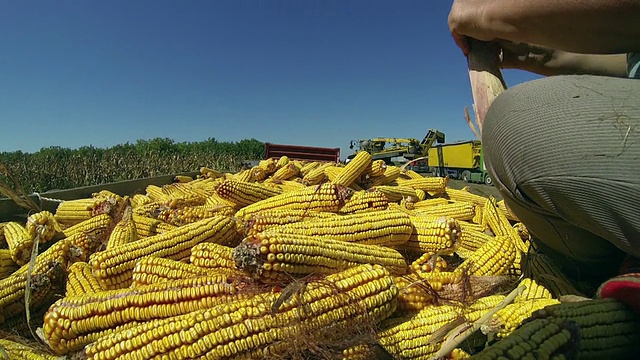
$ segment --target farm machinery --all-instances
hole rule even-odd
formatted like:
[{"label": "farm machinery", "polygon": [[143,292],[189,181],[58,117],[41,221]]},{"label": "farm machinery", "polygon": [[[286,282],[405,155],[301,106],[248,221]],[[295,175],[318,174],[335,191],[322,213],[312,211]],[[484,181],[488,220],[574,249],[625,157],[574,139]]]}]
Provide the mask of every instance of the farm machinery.
[{"label": "farm machinery", "polygon": [[445,139],[445,134],[435,129],[429,129],[427,133],[422,140],[411,138],[394,138],[380,137],[369,139],[352,140],[350,143],[350,148],[356,151],[347,157],[347,162],[351,159],[360,151],[365,151],[371,154],[373,160],[380,159],[391,165],[392,159],[400,157],[410,161],[427,157],[429,149],[436,143],[444,143]]}]

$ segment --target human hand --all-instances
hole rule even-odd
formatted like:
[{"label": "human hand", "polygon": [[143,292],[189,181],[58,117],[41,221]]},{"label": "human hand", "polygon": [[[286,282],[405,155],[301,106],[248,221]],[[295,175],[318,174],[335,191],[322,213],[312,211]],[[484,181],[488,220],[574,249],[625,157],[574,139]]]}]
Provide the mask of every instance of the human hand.
[{"label": "human hand", "polygon": [[469,42],[469,38],[485,41],[490,41],[496,38],[490,34],[490,30],[485,28],[482,24],[483,14],[487,1],[485,0],[454,0],[448,18],[448,22],[449,28],[455,42],[461,49],[466,57],[469,53],[470,49]]}]

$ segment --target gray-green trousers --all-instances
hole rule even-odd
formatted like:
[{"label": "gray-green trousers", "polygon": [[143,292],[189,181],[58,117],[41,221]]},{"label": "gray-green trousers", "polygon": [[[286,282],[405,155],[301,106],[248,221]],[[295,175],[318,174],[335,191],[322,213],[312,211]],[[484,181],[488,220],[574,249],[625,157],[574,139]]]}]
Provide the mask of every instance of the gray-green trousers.
[{"label": "gray-green trousers", "polygon": [[640,258],[640,80],[594,76],[554,76],[521,84],[507,90],[494,101],[486,115],[482,137],[487,168],[507,204],[529,229],[542,251],[561,261],[574,276],[599,282],[616,273],[625,253]]}]

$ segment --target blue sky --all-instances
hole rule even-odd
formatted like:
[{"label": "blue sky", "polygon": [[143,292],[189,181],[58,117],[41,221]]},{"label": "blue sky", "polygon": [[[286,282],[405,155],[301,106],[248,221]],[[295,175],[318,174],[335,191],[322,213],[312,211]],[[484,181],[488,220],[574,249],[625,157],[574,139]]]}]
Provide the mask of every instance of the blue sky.
[{"label": "blue sky", "polygon": [[[102,147],[156,137],[170,138],[178,142],[207,140],[232,141],[253,138],[266,142],[342,148],[342,159],[351,153],[349,140],[376,137],[422,137],[430,127],[445,132],[448,142],[474,138],[463,118],[463,109],[472,103],[466,60],[451,38],[446,21],[451,1],[380,1],[304,1],[194,0],[190,1],[46,1],[3,2],[0,7],[0,150],[33,152],[48,146],[75,148],[87,145]],[[537,77],[531,74],[519,71],[504,72],[508,87]]]}]

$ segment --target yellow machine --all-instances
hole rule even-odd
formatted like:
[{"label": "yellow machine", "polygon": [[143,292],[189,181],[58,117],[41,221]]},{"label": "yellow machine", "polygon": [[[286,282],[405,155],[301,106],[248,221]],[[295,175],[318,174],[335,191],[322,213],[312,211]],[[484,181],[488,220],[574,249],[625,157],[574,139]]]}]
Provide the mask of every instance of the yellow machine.
[{"label": "yellow machine", "polygon": [[437,130],[429,129],[423,140],[419,140],[412,138],[384,138],[382,137],[370,139],[352,140],[350,146],[351,149],[355,149],[355,153],[347,157],[347,161],[353,158],[358,151],[365,151],[371,154],[373,159],[381,159],[390,164],[392,158],[402,157],[409,161],[419,158],[428,156],[429,149],[436,143],[440,144],[445,142],[445,134]]},{"label": "yellow machine", "polygon": [[484,159],[481,142],[477,140],[472,140],[447,144],[437,145],[429,149],[428,164],[431,169],[434,176],[448,176],[455,179],[459,179],[468,182],[484,183],[488,185],[493,185],[492,180],[485,168]]}]

